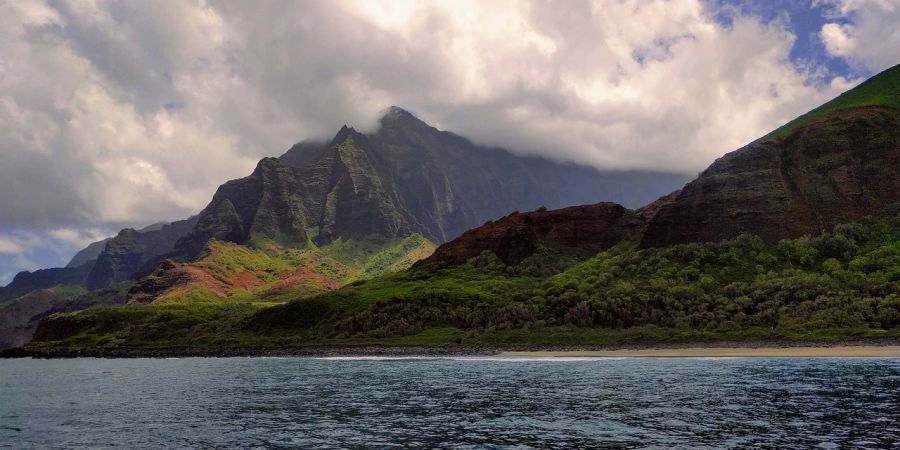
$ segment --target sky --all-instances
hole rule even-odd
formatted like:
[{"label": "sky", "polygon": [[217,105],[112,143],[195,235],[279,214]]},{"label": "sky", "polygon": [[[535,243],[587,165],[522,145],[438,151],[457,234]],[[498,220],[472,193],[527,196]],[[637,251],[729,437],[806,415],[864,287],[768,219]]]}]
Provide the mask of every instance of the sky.
[{"label": "sky", "polygon": [[77,250],[124,227],[184,218],[201,211],[221,182],[248,175],[261,157],[279,155],[303,139],[329,139],[344,123],[365,132],[376,130],[379,114],[392,104],[407,108],[432,125],[464,135],[477,143],[608,169],[654,169],[694,175],[718,157],[745,144],[900,61],[900,0],[659,0],[531,1],[521,0],[349,1],[0,0],[0,285],[19,271],[65,264]]}]

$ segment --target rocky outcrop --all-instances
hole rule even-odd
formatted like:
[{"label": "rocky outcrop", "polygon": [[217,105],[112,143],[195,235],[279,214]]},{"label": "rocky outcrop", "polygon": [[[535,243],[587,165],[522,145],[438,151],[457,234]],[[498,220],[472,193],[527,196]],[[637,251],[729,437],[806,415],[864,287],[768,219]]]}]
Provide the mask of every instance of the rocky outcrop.
[{"label": "rocky outcrop", "polygon": [[146,231],[137,231],[133,229],[123,229],[118,235],[107,242],[103,250],[98,256],[84,283],[89,290],[99,289],[130,278],[142,268],[146,263],[172,251],[177,240],[184,236],[193,228],[197,220],[195,216],[191,218],[152,228]]},{"label": "rocky outcrop", "polygon": [[[89,245],[75,254],[66,267],[78,267],[86,263],[95,261],[100,255],[106,247],[107,243],[111,241],[114,237],[110,237],[100,241],[94,242]],[[157,231],[169,224],[165,222],[159,222],[147,226],[138,230],[139,233],[145,233],[153,231]]]},{"label": "rocky outcrop", "polygon": [[484,251],[491,251],[507,264],[515,264],[533,253],[538,239],[545,239],[573,248],[606,248],[629,236],[639,237],[643,247],[659,247],[683,243],[717,241],[734,238],[742,234],[753,234],[769,241],[820,233],[842,223],[856,222],[865,217],[885,213],[900,201],[900,111],[883,107],[848,108],[823,115],[783,136],[760,141],[722,157],[685,187],[633,212],[618,205],[605,204],[514,214],[466,232],[459,238],[441,246],[426,262],[442,265],[460,264]]},{"label": "rocky outcrop", "polygon": [[634,212],[614,203],[600,203],[598,204],[572,207],[555,210],[541,210],[524,213],[514,213],[495,221],[488,222],[439,247],[432,256],[424,260],[421,264],[441,266],[461,264],[487,251],[494,253],[501,261],[508,265],[517,264],[533,254],[541,241],[548,241],[564,247],[595,251],[606,249],[639,231],[645,222]]},{"label": "rocky outcrop", "polygon": [[207,275],[208,280],[201,280],[197,273],[193,272],[185,265],[166,259],[157,268],[150,276],[144,277],[129,289],[127,296],[129,302],[144,304],[149,303],[174,289],[191,284],[201,285],[200,281],[210,281],[215,286],[206,286],[210,283],[203,283],[203,287],[210,287],[220,292],[222,283]]},{"label": "rocky outcrop", "polygon": [[93,263],[103,251],[107,243],[113,239],[111,237],[90,244],[86,247],[75,254],[68,264],[64,267],[69,268],[78,267],[88,263]]},{"label": "rocky outcrop", "polygon": [[177,243],[176,247],[189,259],[196,258],[211,239],[242,244],[249,243],[259,238],[272,239],[284,245],[303,245],[309,240],[321,245],[327,245],[339,237],[362,238],[373,235],[388,238],[411,235],[414,231],[409,215],[404,213],[394,191],[372,166],[366,137],[346,126],[335,138],[331,146],[315,164],[300,168],[287,166],[275,158],[263,158],[249,177],[229,182],[219,188],[210,204],[201,212],[197,225],[191,233]]},{"label": "rocky outcrop", "polygon": [[900,200],[900,111],[882,107],[863,107],[834,111],[795,129],[783,137],[757,142],[720,158],[658,210],[643,236],[642,246],[659,247],[681,243],[729,239],[745,233],[759,236],[770,241],[826,231],[838,224],[858,221],[866,216],[881,214]]}]

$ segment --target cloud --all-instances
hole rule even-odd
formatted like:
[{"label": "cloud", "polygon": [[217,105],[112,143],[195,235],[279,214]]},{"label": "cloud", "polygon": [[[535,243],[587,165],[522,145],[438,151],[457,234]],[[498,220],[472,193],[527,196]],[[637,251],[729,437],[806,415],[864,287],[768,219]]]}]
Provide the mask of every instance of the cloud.
[{"label": "cloud", "polygon": [[24,251],[23,247],[9,238],[0,238],[0,254],[18,254]]},{"label": "cloud", "polygon": [[1,228],[0,233],[0,286],[7,284],[13,277],[17,273],[24,270],[32,270],[54,266],[65,265],[74,254],[89,244],[103,239],[113,233],[113,228],[88,228],[84,229],[64,228],[35,231]]},{"label": "cloud", "polygon": [[[795,38],[785,21],[768,21],[736,12],[727,26],[715,21],[708,2],[697,0],[568,1],[562,4],[539,1],[286,1],[244,2],[224,1],[24,0],[0,3],[0,195],[0,238],[27,231],[47,236],[53,230],[111,229],[182,218],[199,211],[223,181],[247,175],[260,157],[279,154],[295,142],[309,138],[328,139],[343,123],[365,130],[375,129],[379,112],[393,103],[416,111],[424,120],[482,143],[608,169],[652,169],[696,173],[719,156],[750,141],[859,82],[840,78],[821,84],[820,67],[793,64],[789,54]],[[865,11],[880,8],[875,1],[846,10],[860,20],[829,31],[834,50],[868,62],[860,46],[874,21]]]},{"label": "cloud", "polygon": [[830,54],[847,59],[851,63],[862,66],[872,72],[878,72],[900,63],[900,2],[893,0],[833,0],[824,2],[832,6],[835,21],[824,25],[821,30],[820,36]]},{"label": "cloud", "polygon": [[232,48],[236,74],[304,126],[303,133],[324,137],[345,121],[364,128],[373,126],[376,113],[391,103],[413,107],[425,120],[485,144],[500,145],[522,152],[617,169],[664,169],[694,174],[723,153],[740,146],[839,93],[847,84],[817,85],[788,58],[795,38],[780,20],[766,23],[755,17],[736,17],[728,27],[716,22],[702,1],[571,1],[563,8],[547,2],[376,2],[282,3],[268,9],[245,3],[225,2],[212,4],[226,23],[239,23]]}]

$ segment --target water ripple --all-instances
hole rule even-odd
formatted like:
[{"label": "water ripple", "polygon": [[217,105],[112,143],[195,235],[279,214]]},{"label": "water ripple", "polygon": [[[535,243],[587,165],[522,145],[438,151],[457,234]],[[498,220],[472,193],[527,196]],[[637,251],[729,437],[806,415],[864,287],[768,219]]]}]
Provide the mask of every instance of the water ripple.
[{"label": "water ripple", "polygon": [[697,447],[766,447],[879,448],[900,446],[900,359],[647,359],[499,360],[495,358],[347,358],[325,359],[291,358],[189,358],[114,360],[5,360],[0,367],[0,447],[182,448],[211,447],[277,448],[392,447],[448,448]]}]

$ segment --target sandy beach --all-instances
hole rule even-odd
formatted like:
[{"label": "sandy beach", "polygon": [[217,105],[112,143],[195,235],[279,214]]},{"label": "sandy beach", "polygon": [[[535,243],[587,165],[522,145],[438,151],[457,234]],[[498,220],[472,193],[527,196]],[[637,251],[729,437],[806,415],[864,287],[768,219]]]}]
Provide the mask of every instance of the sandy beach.
[{"label": "sandy beach", "polygon": [[890,346],[855,346],[791,347],[699,347],[643,349],[595,350],[551,351],[514,351],[500,352],[497,356],[508,357],[666,357],[900,357],[900,344]]}]

